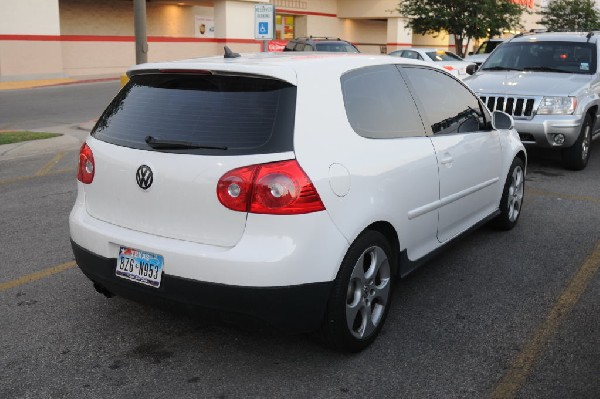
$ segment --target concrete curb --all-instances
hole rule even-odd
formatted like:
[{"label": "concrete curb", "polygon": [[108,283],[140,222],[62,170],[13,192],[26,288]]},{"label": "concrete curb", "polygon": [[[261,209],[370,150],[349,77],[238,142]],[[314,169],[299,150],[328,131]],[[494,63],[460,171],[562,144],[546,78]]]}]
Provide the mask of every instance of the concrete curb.
[{"label": "concrete curb", "polygon": [[90,121],[79,124],[54,126],[40,129],[36,129],[33,131],[42,131],[62,134],[62,136],[46,139],[29,141],[11,144],[0,145],[0,161],[40,154],[62,151],[78,150],[88,136],[91,129],[96,121]]},{"label": "concrete curb", "polygon": [[30,141],[12,144],[0,145],[0,160],[12,159],[21,157],[53,152],[78,149],[81,144],[79,140],[73,136],[63,135],[61,136],[48,139]]}]

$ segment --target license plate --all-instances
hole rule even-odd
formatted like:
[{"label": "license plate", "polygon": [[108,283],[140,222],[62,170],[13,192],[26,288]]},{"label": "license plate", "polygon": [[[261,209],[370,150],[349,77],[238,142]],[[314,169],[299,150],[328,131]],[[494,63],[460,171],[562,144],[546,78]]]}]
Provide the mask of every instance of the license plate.
[{"label": "license plate", "polygon": [[160,286],[163,268],[163,256],[130,248],[120,247],[119,257],[117,259],[116,274],[119,277],[157,288]]}]

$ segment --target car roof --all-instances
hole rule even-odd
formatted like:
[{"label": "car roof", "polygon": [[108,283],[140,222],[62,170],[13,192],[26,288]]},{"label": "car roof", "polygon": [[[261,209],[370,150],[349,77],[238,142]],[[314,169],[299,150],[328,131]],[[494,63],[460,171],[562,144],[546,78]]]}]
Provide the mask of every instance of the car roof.
[{"label": "car roof", "polygon": [[[507,42],[519,42],[542,41],[564,41],[562,40],[581,42],[591,41],[596,42],[596,38],[593,32],[545,32],[541,33],[529,33],[521,35],[517,35]],[[591,34],[589,37],[589,40],[587,36]]]},{"label": "car roof", "polygon": [[127,72],[128,76],[158,71],[180,73],[190,72],[202,70],[273,77],[296,85],[300,74],[307,76],[326,73],[335,76],[340,76],[347,71],[368,66],[390,64],[409,64],[430,66],[425,62],[384,55],[357,54],[353,53],[303,52],[272,52],[270,53],[245,53],[236,58],[225,58],[221,56],[217,56],[176,61],[140,64],[130,68]]},{"label": "car roof", "polygon": [[300,37],[290,40],[291,41],[305,41],[324,42],[339,42],[350,43],[347,41],[339,38],[331,37],[322,37],[313,36],[309,37]]},{"label": "car roof", "polygon": [[412,47],[408,48],[401,49],[403,50],[417,50],[430,52],[431,51],[441,51],[445,52],[450,50],[448,50],[439,48],[429,47]]},{"label": "car roof", "polygon": [[411,47],[407,48],[402,48],[394,51],[391,53],[395,53],[404,50],[408,50],[424,52],[442,52],[446,53],[446,52],[454,54],[452,51],[445,49],[441,48],[427,47]]}]

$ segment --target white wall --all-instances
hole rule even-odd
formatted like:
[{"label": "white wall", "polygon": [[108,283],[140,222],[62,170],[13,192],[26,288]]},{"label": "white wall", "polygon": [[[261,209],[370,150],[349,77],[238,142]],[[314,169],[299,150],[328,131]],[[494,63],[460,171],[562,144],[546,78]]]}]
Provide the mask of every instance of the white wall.
[{"label": "white wall", "polygon": [[60,35],[59,9],[58,0],[0,0],[0,34],[21,35]]}]

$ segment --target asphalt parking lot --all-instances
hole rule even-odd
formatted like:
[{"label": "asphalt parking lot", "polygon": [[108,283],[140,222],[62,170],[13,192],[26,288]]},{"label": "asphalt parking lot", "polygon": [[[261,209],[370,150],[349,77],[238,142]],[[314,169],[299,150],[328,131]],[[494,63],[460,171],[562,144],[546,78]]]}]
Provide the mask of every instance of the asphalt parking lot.
[{"label": "asphalt parking lot", "polygon": [[380,338],[371,348],[357,355],[342,355],[325,349],[309,337],[284,334],[259,325],[230,324],[171,309],[158,309],[117,298],[108,300],[96,292],[75,265],[70,250],[67,217],[75,197],[76,150],[56,151],[0,161],[1,256],[0,271],[0,398],[109,397],[400,397],[595,398],[600,394],[600,329],[599,310],[600,278],[597,272],[600,262],[600,146],[595,141],[589,167],[583,172],[565,171],[551,154],[532,152],[526,183],[526,199],[520,224],[511,232],[500,232],[484,227],[460,241],[408,278],[400,282],[387,323]]}]

